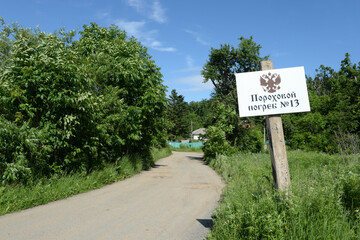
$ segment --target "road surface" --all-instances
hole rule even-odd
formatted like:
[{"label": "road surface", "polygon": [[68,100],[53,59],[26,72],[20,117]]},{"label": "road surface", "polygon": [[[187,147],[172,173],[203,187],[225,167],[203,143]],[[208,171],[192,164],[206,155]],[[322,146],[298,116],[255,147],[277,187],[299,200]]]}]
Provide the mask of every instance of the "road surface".
[{"label": "road surface", "polygon": [[137,175],[129,179],[106,186],[100,189],[30,209],[15,213],[0,216],[0,240],[42,240],[62,239],[67,240],[90,240],[94,239],[125,240],[138,239],[167,240],[171,239],[188,240],[204,239],[210,230],[212,213],[217,204],[224,184],[216,173],[201,161],[202,153],[186,153],[174,152],[172,156],[159,160],[154,168]]}]

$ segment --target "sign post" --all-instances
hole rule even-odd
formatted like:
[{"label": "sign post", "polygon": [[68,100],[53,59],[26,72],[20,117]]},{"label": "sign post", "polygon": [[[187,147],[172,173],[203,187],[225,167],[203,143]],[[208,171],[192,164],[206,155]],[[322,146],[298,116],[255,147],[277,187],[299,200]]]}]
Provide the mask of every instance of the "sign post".
[{"label": "sign post", "polygon": [[[283,128],[282,120],[280,115],[271,115],[266,117],[266,122],[267,130],[269,141],[269,148],[271,157],[272,169],[273,176],[276,188],[282,191],[287,192],[290,185],[290,177],[287,156]],[[273,62],[270,60],[260,62],[261,70],[269,70],[273,69]]]},{"label": "sign post", "polygon": [[290,184],[290,177],[283,129],[282,120],[280,114],[302,112],[309,112],[310,108],[306,84],[304,68],[302,67],[273,70],[273,61],[261,61],[261,71],[257,72],[242,73],[236,74],[236,78],[240,117],[261,116],[266,116],[266,122],[269,141],[269,148],[271,156],[272,170],[274,180],[276,188],[287,194]]}]

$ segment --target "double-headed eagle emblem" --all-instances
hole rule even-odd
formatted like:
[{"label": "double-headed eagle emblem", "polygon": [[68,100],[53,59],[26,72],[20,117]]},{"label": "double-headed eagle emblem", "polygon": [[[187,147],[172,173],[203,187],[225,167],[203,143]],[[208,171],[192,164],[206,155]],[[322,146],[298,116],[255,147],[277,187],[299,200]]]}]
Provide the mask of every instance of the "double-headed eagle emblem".
[{"label": "double-headed eagle emblem", "polygon": [[270,72],[267,74],[263,74],[260,78],[260,83],[263,88],[264,91],[269,93],[273,93],[280,89],[280,88],[279,84],[281,83],[281,79],[279,74],[276,73],[272,74]]}]

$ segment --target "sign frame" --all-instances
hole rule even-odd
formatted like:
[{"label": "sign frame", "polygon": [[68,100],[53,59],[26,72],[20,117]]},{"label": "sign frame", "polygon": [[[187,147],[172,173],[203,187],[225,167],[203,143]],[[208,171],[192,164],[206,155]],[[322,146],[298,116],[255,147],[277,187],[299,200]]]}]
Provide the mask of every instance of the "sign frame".
[{"label": "sign frame", "polygon": [[240,117],[246,117],[261,116],[285,114],[290,113],[309,112],[311,111],[310,106],[306,82],[304,67],[291,67],[293,68],[271,69],[261,71],[241,73],[235,73],[238,98],[239,111]]}]

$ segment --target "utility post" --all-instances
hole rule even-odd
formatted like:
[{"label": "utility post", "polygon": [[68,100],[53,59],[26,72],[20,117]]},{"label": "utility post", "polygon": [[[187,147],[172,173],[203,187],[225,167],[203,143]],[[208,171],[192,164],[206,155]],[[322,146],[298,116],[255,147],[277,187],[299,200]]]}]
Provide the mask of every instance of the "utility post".
[{"label": "utility post", "polygon": [[192,136],[193,128],[193,123],[191,119],[191,127],[190,138],[189,142],[192,142],[192,140],[193,134]]},{"label": "utility post", "polygon": [[[290,184],[290,176],[285,143],[282,120],[280,115],[267,115],[266,118],[266,122],[267,130],[269,141],[269,148],[271,157],[272,169],[273,176],[276,188],[286,193],[287,195]],[[260,63],[262,71],[267,70],[273,70],[273,62],[270,60],[267,61],[261,61]]]}]

